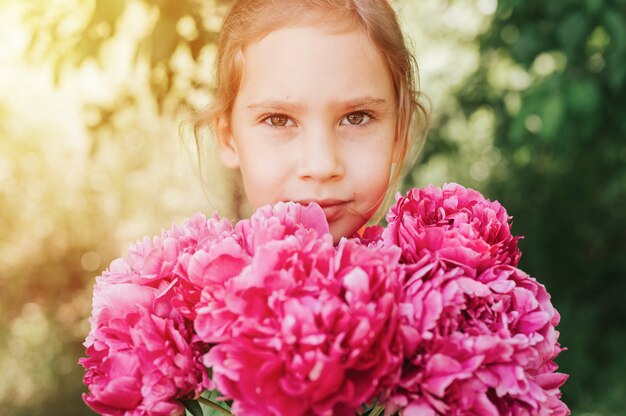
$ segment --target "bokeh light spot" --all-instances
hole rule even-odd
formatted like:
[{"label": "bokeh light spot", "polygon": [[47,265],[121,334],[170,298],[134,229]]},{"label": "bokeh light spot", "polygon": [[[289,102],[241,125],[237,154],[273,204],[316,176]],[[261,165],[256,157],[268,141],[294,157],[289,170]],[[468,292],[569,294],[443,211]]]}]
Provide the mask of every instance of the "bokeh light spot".
[{"label": "bokeh light spot", "polygon": [[589,57],[586,66],[589,71],[593,73],[598,73],[602,71],[604,69],[605,65],[605,60],[602,54],[598,53],[596,53]]},{"label": "bokeh light spot", "polygon": [[491,146],[487,146],[482,152],[482,156],[483,160],[491,166],[494,166],[498,164],[501,160],[501,152],[497,147]]},{"label": "bokeh light spot", "polygon": [[547,53],[540,53],[535,59],[533,63],[533,68],[538,75],[543,76],[548,76],[556,70],[557,66],[556,62],[554,58],[551,54]]},{"label": "bokeh light spot", "polygon": [[524,122],[524,125],[528,131],[535,134],[539,132],[541,129],[543,125],[543,123],[542,118],[535,114],[530,114],[532,115],[527,116]]},{"label": "bokeh light spot", "polygon": [[473,163],[472,164],[469,169],[469,173],[472,178],[477,181],[483,181],[489,176],[490,170],[489,166],[484,161],[480,160]]},{"label": "bokeh light spot", "polygon": [[516,151],[515,152],[513,156],[513,160],[520,166],[527,166],[531,159],[531,152],[528,146],[523,146],[525,147],[521,147]]},{"label": "bokeh light spot", "polygon": [[589,37],[587,42],[587,46],[590,51],[596,51],[601,52],[605,50],[607,46],[611,43],[611,39],[606,29],[602,26],[597,26],[593,31]]},{"label": "bokeh light spot", "polygon": [[501,37],[506,43],[511,44],[515,43],[518,40],[519,36],[519,30],[516,26],[512,25],[506,25],[502,30],[500,34]]},{"label": "bokeh light spot", "polygon": [[91,27],[88,34],[94,38],[105,38],[110,36],[112,31],[111,25],[105,21],[101,21]]},{"label": "bokeh light spot", "polygon": [[496,12],[497,8],[497,0],[478,0],[477,3],[477,7],[480,12],[487,16],[493,15]]},{"label": "bokeh light spot", "polygon": [[177,33],[182,37],[189,41],[191,41],[197,38],[199,33],[195,21],[191,16],[187,15],[182,17],[177,21],[176,28]]},{"label": "bokeh light spot", "polygon": [[37,319],[41,313],[41,309],[37,303],[30,302],[23,305],[21,312],[22,317],[27,321],[33,321]]},{"label": "bokeh light spot", "polygon": [[509,115],[514,115],[518,113],[521,108],[521,98],[519,94],[512,92],[508,92],[504,97],[504,103],[507,111]]},{"label": "bokeh light spot", "polygon": [[56,365],[57,363],[57,369],[59,374],[62,375],[69,375],[74,367],[73,361],[69,356],[65,355],[58,358]]},{"label": "bokeh light spot", "polygon": [[87,271],[95,271],[100,267],[101,263],[101,258],[98,253],[92,251],[88,251],[82,255],[81,260],[81,266]]}]

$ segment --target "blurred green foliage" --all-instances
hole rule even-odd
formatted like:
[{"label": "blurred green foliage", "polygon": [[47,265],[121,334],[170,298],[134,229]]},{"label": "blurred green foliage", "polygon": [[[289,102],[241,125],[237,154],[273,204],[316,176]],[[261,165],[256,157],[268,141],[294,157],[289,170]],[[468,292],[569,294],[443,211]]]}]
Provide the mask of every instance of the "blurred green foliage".
[{"label": "blurred green foliage", "polygon": [[[94,63],[103,71],[123,65],[109,54],[116,41],[132,49],[131,65],[138,74],[119,84],[112,100],[93,100],[77,111],[81,118],[67,122],[79,132],[49,129],[55,121],[38,122],[36,111],[29,120],[15,120],[15,100],[0,100],[0,308],[0,414],[23,415],[90,414],[80,398],[82,370],[74,363],[84,352],[81,345],[87,330],[93,279],[130,241],[191,213],[190,208],[201,206],[182,190],[188,182],[170,156],[179,150],[166,143],[176,140],[175,116],[181,107],[194,110],[206,102],[211,83],[209,69],[220,21],[229,0],[94,0],[88,3],[68,0],[50,8],[38,1],[19,3],[24,21],[32,35],[24,50],[33,66],[48,62],[56,85],[72,85],[82,69]],[[475,68],[450,97],[432,96],[435,110],[433,128],[421,162],[407,179],[404,187],[425,185],[425,181],[458,181],[502,202],[515,219],[514,233],[525,235],[521,267],[546,284],[562,316],[561,343],[569,349],[558,359],[563,371],[572,375],[564,388],[564,398],[575,414],[622,414],[626,404],[626,358],[622,353],[626,340],[626,146],[626,97],[626,0],[500,0],[495,8],[495,0],[414,3],[400,0],[400,9],[438,8],[449,28],[466,8],[480,9],[491,21],[469,40],[467,26],[459,27],[460,41],[477,56]],[[406,25],[430,24],[435,16],[427,16]],[[124,31],[129,27],[142,27],[137,33]],[[146,85],[136,85],[143,75]]]},{"label": "blurred green foliage", "polygon": [[[523,254],[521,267],[546,284],[561,315],[561,343],[568,348],[559,359],[561,370],[572,375],[563,389],[564,399],[576,414],[623,414],[626,403],[626,358],[624,354],[626,342],[626,119],[626,0],[552,1],[500,0],[490,29],[477,39],[480,49],[480,65],[456,94],[460,107],[468,119],[485,112],[494,120],[493,144],[501,158],[490,173],[488,181],[480,186],[490,197],[500,200],[514,217],[514,231],[526,237],[521,243]],[[460,157],[444,125],[438,125],[431,134],[426,160],[437,152],[446,151],[453,157]]]}]

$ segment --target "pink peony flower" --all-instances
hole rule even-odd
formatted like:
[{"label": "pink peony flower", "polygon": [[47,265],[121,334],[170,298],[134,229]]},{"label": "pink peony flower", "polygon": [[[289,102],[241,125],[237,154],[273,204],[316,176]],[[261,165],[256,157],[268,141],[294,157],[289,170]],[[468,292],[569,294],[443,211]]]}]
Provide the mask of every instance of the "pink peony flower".
[{"label": "pink peony flower", "polygon": [[[554,360],[561,350],[555,328],[560,320],[543,285],[516,268],[520,255],[505,209],[472,190],[451,183],[440,188],[415,189],[397,200],[387,216],[389,227],[369,227],[360,237],[343,241],[335,248],[323,211],[316,203],[305,207],[288,201],[261,208],[248,220],[240,221],[234,228],[229,221],[199,214],[153,238],[146,238],[132,246],[126,259],[116,259],[95,283],[90,332],[86,340],[87,357],[79,360],[86,370],[84,381],[89,391],[83,398],[93,410],[106,415],[176,415],[184,413],[178,399],[196,397],[206,389],[217,387],[225,397],[232,400],[235,414],[258,415],[351,414],[375,397],[387,404],[387,414],[399,409],[406,415],[474,414],[497,415],[566,415],[570,412],[560,399],[560,388],[568,376],[558,373]],[[210,380],[205,366],[211,367],[214,380]]]},{"label": "pink peony flower", "polygon": [[193,254],[185,254],[182,258],[177,272],[183,282],[187,282],[193,288],[184,292],[186,296],[182,298],[190,304],[180,308],[186,312],[186,316],[193,320],[195,331],[202,340],[208,343],[212,343],[224,340],[228,337],[227,330],[229,326],[238,316],[224,306],[223,299],[229,295],[226,283],[231,279],[239,275],[252,259],[242,246],[231,239],[227,239],[205,250],[200,250]]},{"label": "pink peony flower", "polygon": [[322,208],[315,204],[304,206],[291,202],[281,202],[271,206],[265,206],[258,209],[250,219],[240,221],[236,226],[237,237],[241,244],[227,240],[182,259],[179,275],[184,275],[197,286],[202,288],[202,299],[198,304],[195,311],[199,316],[195,321],[195,329],[199,336],[208,343],[221,342],[229,337],[228,328],[238,317],[237,313],[226,307],[225,297],[230,295],[230,288],[225,286],[226,282],[241,273],[244,267],[251,263],[253,255],[263,246],[274,241],[282,240],[298,232],[310,230],[322,238],[330,233]]},{"label": "pink peony flower", "polygon": [[370,226],[364,229],[362,235],[358,235],[354,236],[360,243],[366,245],[370,247],[380,247],[384,245],[382,237],[385,228],[378,225]]},{"label": "pink peony flower", "polygon": [[405,283],[402,310],[403,320],[400,333],[405,349],[405,361],[401,378],[389,402],[389,409],[404,408],[403,415],[460,415],[465,414],[498,415],[566,415],[570,412],[561,400],[559,388],[568,376],[554,372],[557,368],[553,360],[561,351],[555,326],[559,323],[559,315],[552,306],[548,294],[543,286],[520,270],[508,265],[500,265],[489,268],[476,278],[469,276],[464,267],[455,267],[428,255],[416,264],[415,271]]},{"label": "pink peony flower", "polygon": [[323,211],[320,206],[314,203],[305,206],[292,202],[279,202],[272,206],[270,205],[258,208],[249,220],[243,220],[237,223],[236,229],[243,241],[243,245],[251,256],[255,253],[255,249],[270,241],[283,239],[301,229],[311,229],[316,231],[318,235],[322,236],[329,233],[329,227]]},{"label": "pink peony flower", "polygon": [[131,246],[127,257],[114,260],[102,275],[96,278],[93,296],[96,303],[100,291],[108,286],[124,283],[163,289],[176,279],[174,270],[183,254],[192,254],[197,250],[212,246],[219,241],[236,236],[234,229],[228,220],[220,219],[215,215],[208,220],[203,214],[196,214],[182,224],[176,224],[169,230],[164,230],[160,236],[151,238],[147,237]]},{"label": "pink peony flower", "polygon": [[127,258],[114,260],[107,271],[97,278],[94,289],[92,314],[90,318],[91,330],[85,342],[88,357],[79,360],[86,370],[84,381],[90,392],[84,396],[84,401],[98,413],[117,415],[162,415],[181,414],[183,409],[176,399],[195,397],[212,384],[199,358],[209,347],[194,334],[192,316],[201,290],[200,283],[174,273],[180,268],[181,259],[207,247],[213,248],[221,242],[233,240],[234,230],[230,223],[215,217],[208,219],[199,213],[184,223],[162,233],[160,237],[146,238],[131,247]]},{"label": "pink peony flower", "polygon": [[145,237],[130,247],[127,258],[114,260],[109,268],[101,277],[97,278],[96,293],[101,288],[111,284],[130,282],[136,284],[154,287],[162,286],[173,279],[172,273],[181,254],[194,252],[198,249],[211,246],[216,242],[235,235],[234,230],[230,222],[215,215],[208,220],[204,215],[197,213],[182,224],[176,224],[169,230],[164,230],[161,235],[150,238]]},{"label": "pink peony flower", "polygon": [[[315,229],[300,229],[291,234],[256,247],[252,262],[238,275],[226,282],[226,294],[213,302],[212,308],[221,312],[214,314],[197,314],[196,327],[226,328],[217,339],[218,343],[204,356],[204,363],[212,368],[214,381],[222,395],[233,400],[234,414],[262,415],[349,414],[390,386],[397,377],[401,360],[401,347],[395,340],[399,319],[398,303],[400,294],[402,271],[398,266],[399,249],[374,250],[345,239],[335,251],[331,235],[327,233],[320,236]],[[214,339],[209,331],[204,334],[210,342]],[[225,315],[227,324],[220,321]]]},{"label": "pink peony flower", "polygon": [[396,203],[390,209],[387,216],[388,225],[382,235],[385,245],[399,246],[402,250],[402,262],[408,264],[414,263],[427,254],[432,253],[439,258],[480,271],[497,264],[517,265],[521,256],[517,244],[520,237],[512,236],[509,223],[511,219],[504,208],[497,202],[492,202],[484,198],[479,192],[451,183],[439,188],[431,186],[427,188],[409,190],[406,197],[398,195]]},{"label": "pink peony flower", "polygon": [[86,370],[84,381],[90,391],[82,396],[84,400],[94,411],[104,415],[182,415],[185,411],[177,399],[187,397],[195,397],[212,385],[205,370],[198,357],[207,350],[202,344],[192,339],[191,323],[176,314],[159,316],[158,310],[165,311],[169,309],[158,306],[169,303],[173,294],[173,284],[164,292],[154,288],[124,283],[103,288],[94,302],[94,314],[90,336],[85,344],[88,357],[80,359],[80,363]]},{"label": "pink peony flower", "polygon": [[180,295],[173,300],[173,304],[189,321],[194,321],[197,315],[202,291],[218,295],[223,294],[224,290],[223,282],[239,273],[250,261],[250,256],[246,253],[241,245],[237,236],[228,236],[222,240],[197,250],[192,253],[188,252],[181,255],[174,273],[179,279]]}]

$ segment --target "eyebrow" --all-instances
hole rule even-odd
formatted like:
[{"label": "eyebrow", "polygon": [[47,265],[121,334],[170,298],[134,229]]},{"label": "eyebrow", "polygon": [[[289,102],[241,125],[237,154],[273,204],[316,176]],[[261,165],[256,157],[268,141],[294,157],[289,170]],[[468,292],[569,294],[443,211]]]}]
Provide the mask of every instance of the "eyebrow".
[{"label": "eyebrow", "polygon": [[[388,101],[384,99],[367,96],[362,97],[358,97],[344,101],[336,101],[331,104],[334,107],[347,111],[364,107],[381,107]],[[267,100],[258,103],[254,103],[247,106],[250,110],[256,111],[265,110],[285,110],[297,112],[305,110],[306,106],[302,104],[292,102],[276,100]]]}]

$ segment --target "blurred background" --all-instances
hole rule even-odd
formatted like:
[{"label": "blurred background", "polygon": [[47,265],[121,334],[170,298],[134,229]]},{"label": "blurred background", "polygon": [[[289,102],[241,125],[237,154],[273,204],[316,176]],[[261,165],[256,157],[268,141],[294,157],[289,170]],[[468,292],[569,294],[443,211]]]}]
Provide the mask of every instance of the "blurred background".
[{"label": "blurred background", "polygon": [[[210,155],[199,169],[188,118],[210,100],[211,68],[220,23],[229,0],[0,0],[0,415],[91,415],[81,399],[83,370],[77,364],[88,327],[93,279],[115,258],[124,255],[127,246],[143,235],[153,235],[197,211],[233,216],[228,182]],[[457,181],[502,202],[514,219],[514,233],[524,235],[521,267],[546,285],[561,316],[561,343],[569,349],[558,358],[561,370],[572,375],[563,388],[565,401],[576,415],[626,415],[626,160],[626,0],[405,0],[395,2],[420,66],[422,88],[432,101],[432,129],[423,156],[407,179],[404,187]]]}]

